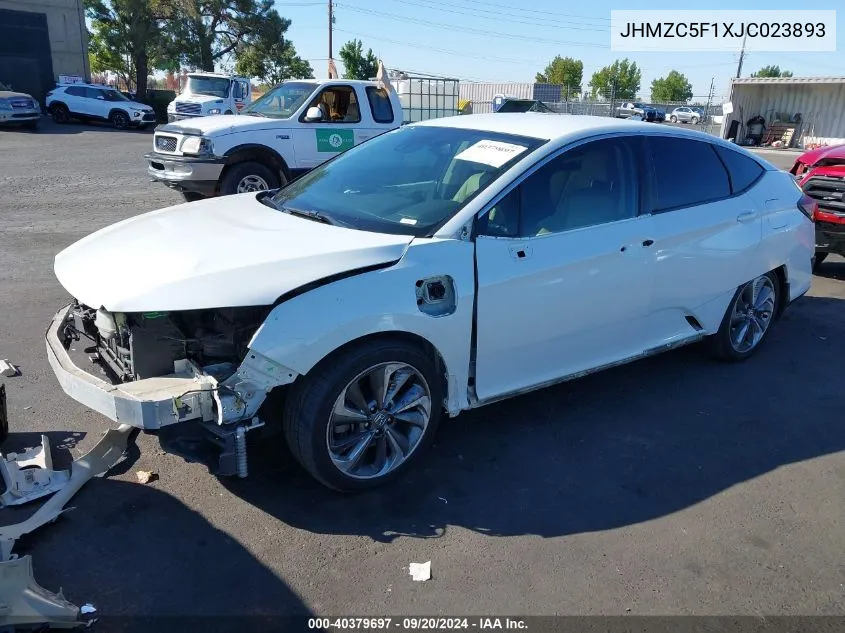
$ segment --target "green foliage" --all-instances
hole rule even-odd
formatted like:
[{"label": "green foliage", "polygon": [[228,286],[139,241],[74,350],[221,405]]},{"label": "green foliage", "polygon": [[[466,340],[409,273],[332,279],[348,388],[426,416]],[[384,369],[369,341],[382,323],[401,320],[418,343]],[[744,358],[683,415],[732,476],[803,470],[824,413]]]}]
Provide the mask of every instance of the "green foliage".
[{"label": "green foliage", "polygon": [[656,79],[652,81],[651,88],[651,100],[655,102],[685,102],[692,98],[692,87],[686,76],[673,69],[666,77]]},{"label": "green foliage", "polygon": [[569,57],[563,58],[558,55],[548,64],[542,73],[537,73],[535,80],[538,83],[545,83],[561,85],[567,88],[570,94],[577,95],[580,90],[583,77],[583,61]]},{"label": "green foliage", "polygon": [[378,60],[371,48],[367,50],[366,56],[363,52],[363,45],[361,40],[354,39],[345,43],[338,53],[344,66],[344,73],[343,77],[346,79],[357,79],[366,80],[376,76],[378,69]]},{"label": "green foliage", "polygon": [[235,70],[238,74],[257,78],[267,84],[274,86],[289,78],[311,78],[315,75],[309,63],[298,56],[293,43],[285,38],[285,33],[292,22],[276,14],[269,17],[269,23],[265,25],[261,36],[250,43],[239,48],[236,54]]},{"label": "green foliage", "polygon": [[626,58],[622,60],[617,60],[593,74],[590,82],[593,98],[598,94],[605,98],[614,98],[618,100],[634,100],[640,88],[641,78],[641,72],[636,63]]},{"label": "green foliage", "polygon": [[786,78],[794,76],[792,72],[784,70],[782,71],[778,65],[767,65],[756,72],[751,74],[751,77],[758,78],[775,78],[782,77]]}]

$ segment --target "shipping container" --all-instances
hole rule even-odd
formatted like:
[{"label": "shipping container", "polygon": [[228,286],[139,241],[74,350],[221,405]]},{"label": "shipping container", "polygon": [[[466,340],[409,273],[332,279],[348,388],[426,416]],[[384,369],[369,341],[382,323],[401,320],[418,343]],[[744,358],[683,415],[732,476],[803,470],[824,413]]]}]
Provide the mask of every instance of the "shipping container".
[{"label": "shipping container", "polygon": [[748,120],[758,116],[766,120],[761,142],[768,143],[782,131],[788,140],[787,146],[805,148],[823,145],[845,144],[845,77],[819,77],[815,78],[747,78],[733,79],[728,102],[733,110],[724,116],[720,133],[721,138],[734,138],[741,144],[748,134]]}]

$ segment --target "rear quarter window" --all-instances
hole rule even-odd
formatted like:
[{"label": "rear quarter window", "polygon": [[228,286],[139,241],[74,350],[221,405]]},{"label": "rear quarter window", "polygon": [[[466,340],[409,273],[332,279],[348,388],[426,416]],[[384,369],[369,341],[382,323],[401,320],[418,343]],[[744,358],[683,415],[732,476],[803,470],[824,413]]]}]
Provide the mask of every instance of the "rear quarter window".
[{"label": "rear quarter window", "polygon": [[682,138],[651,136],[648,139],[656,188],[653,211],[664,211],[672,209],[693,206],[726,198],[732,194],[728,174],[722,162],[710,143]]},{"label": "rear quarter window", "polygon": [[380,123],[391,123],[395,120],[391,102],[385,90],[372,86],[366,87],[366,93],[374,121]]},{"label": "rear quarter window", "polygon": [[756,161],[749,157],[743,155],[736,151],[716,145],[714,145],[715,150],[723,162],[729,174],[732,187],[732,192],[735,194],[745,191],[753,185],[759,177],[763,174],[764,170]]}]

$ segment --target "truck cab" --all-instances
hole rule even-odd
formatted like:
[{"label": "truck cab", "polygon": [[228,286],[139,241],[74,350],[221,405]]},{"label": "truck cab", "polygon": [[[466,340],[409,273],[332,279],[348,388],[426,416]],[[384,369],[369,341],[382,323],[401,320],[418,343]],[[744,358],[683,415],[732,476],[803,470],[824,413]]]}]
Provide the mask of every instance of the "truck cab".
[{"label": "truck cab", "polygon": [[359,143],[400,126],[403,119],[402,105],[396,92],[389,86],[381,86],[372,80],[286,80],[243,109],[240,116],[209,116],[170,123],[156,128],[153,140],[153,151],[145,156],[151,178],[183,193],[186,200],[279,188],[294,178]]},{"label": "truck cab", "polygon": [[219,73],[195,72],[187,75],[179,95],[167,107],[168,122],[197,117],[217,115],[235,115],[251,103],[251,84],[248,78]]}]

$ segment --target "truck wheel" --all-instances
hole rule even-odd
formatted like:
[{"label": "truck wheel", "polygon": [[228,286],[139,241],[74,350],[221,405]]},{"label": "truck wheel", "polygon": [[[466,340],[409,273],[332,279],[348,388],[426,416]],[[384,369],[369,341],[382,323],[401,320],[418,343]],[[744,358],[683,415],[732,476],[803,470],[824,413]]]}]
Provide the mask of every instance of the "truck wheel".
[{"label": "truck wheel", "polygon": [[254,161],[237,163],[229,167],[223,177],[220,188],[221,195],[229,195],[275,189],[281,186],[279,177],[273,170],[262,164]]},{"label": "truck wheel", "polygon": [[430,354],[407,341],[388,339],[366,342],[331,356],[296,382],[285,400],[284,433],[292,454],[308,472],[326,486],[348,492],[374,488],[398,477],[418,459],[433,439],[442,411],[443,383]]}]

